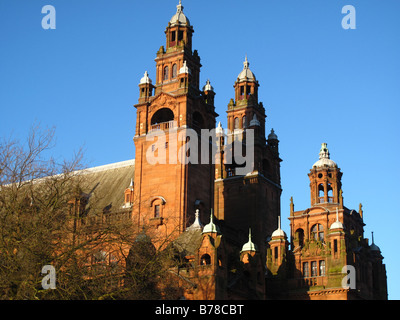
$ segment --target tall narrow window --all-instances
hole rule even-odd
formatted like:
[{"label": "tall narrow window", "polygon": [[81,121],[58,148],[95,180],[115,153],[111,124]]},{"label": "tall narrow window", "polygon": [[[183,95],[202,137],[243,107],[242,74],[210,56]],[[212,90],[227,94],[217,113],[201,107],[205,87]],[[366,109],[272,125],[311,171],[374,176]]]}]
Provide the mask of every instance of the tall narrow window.
[{"label": "tall narrow window", "polygon": [[324,188],[323,184],[319,184],[318,189],[318,193],[319,203],[324,203],[325,199],[324,201]]},{"label": "tall narrow window", "polygon": [[318,274],[318,270],[317,263],[316,261],[312,261],[311,264],[311,275],[312,277],[316,277]]},{"label": "tall narrow window", "polygon": [[332,203],[333,201],[333,191],[331,185],[332,184],[328,184],[328,202]]},{"label": "tall narrow window", "polygon": [[155,218],[159,218],[160,216],[160,205],[155,205],[154,208],[154,216]]},{"label": "tall narrow window", "polygon": [[246,116],[243,116],[242,121],[242,127],[243,129],[247,128],[247,125]]},{"label": "tall narrow window", "polygon": [[239,118],[235,118],[234,121],[234,129],[239,129]]},{"label": "tall narrow window", "polygon": [[176,78],[177,74],[177,66],[175,63],[172,68],[172,78]]},{"label": "tall narrow window", "polygon": [[169,74],[169,69],[167,65],[164,69],[163,74],[163,78],[164,80],[168,80]]},{"label": "tall narrow window", "polygon": [[184,34],[184,32],[180,30],[178,32],[178,41],[179,41],[183,40]]},{"label": "tall narrow window", "polygon": [[298,245],[302,247],[304,244],[304,230],[300,228],[297,230],[296,231],[296,238],[298,241]]},{"label": "tall narrow window", "polygon": [[303,265],[303,276],[305,277],[309,277],[309,264],[308,262],[304,262]]},{"label": "tall narrow window", "polygon": [[334,243],[332,244],[334,244],[334,248],[333,249],[334,253],[337,253],[338,250],[337,239],[334,239]]},{"label": "tall narrow window", "polygon": [[274,257],[276,261],[278,257],[278,247],[275,247],[274,250]]},{"label": "tall narrow window", "polygon": [[325,260],[321,260],[319,263],[319,275],[321,276],[325,276]]}]

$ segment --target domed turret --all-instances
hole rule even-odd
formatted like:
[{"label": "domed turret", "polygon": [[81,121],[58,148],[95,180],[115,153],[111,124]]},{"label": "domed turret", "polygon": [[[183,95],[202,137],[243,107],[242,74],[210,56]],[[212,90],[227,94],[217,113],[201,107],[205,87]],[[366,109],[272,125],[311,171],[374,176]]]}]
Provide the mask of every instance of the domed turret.
[{"label": "domed turret", "polygon": [[186,60],[185,60],[182,66],[179,71],[179,74],[191,74],[191,70],[188,68]]},{"label": "domed turret", "polygon": [[319,155],[319,159],[318,161],[314,163],[313,168],[316,167],[316,168],[323,167],[337,167],[337,165],[334,161],[330,159],[330,155],[329,151],[327,147],[327,143],[322,143]]},{"label": "domed turret", "polygon": [[199,230],[203,228],[203,224],[202,226],[199,216],[199,209],[196,209],[195,214],[195,220],[193,224],[186,229],[187,231],[194,230]]},{"label": "domed turret", "polygon": [[278,218],[278,229],[275,230],[272,234],[271,238],[278,237],[286,237],[286,233],[281,229],[281,220],[279,215]]},{"label": "domed turret", "polygon": [[219,227],[215,224],[213,222],[213,216],[212,211],[210,215],[210,220],[209,224],[206,225],[203,229],[203,234],[206,233],[220,233],[220,231]]},{"label": "domed turret", "polygon": [[337,229],[343,229],[343,224],[339,221],[338,216],[338,208],[336,208],[336,221],[331,225],[330,230]]},{"label": "domed turret", "polygon": [[269,135],[268,136],[268,140],[277,140],[278,138],[274,131],[274,129],[271,129],[271,131]]},{"label": "domed turret", "polygon": [[171,26],[179,25],[186,26],[190,26],[190,23],[188,18],[184,15],[183,10],[184,7],[182,5],[181,0],[180,0],[178,5],[177,6],[177,11],[170,21]]},{"label": "domed turret", "polygon": [[239,74],[237,80],[237,82],[247,81],[251,81],[255,82],[256,80],[256,78],[254,74],[249,68],[249,63],[246,56],[245,60],[243,63],[244,66],[242,71]]},{"label": "domed turret", "polygon": [[208,79],[205,86],[203,87],[203,91],[213,91],[214,93],[214,89],[211,85],[209,79]]},{"label": "domed turret", "polygon": [[141,79],[139,84],[151,84],[152,82],[148,75],[148,73],[149,72],[145,71],[144,75]]},{"label": "domed turret", "polygon": [[370,246],[371,251],[377,252],[381,252],[379,247],[374,243],[374,239],[373,232],[372,233],[372,244]]},{"label": "domed turret", "polygon": [[256,252],[257,250],[257,246],[252,242],[251,237],[251,230],[249,227],[249,238],[248,242],[244,244],[242,248],[241,253],[244,252]]},{"label": "domed turret", "polygon": [[260,122],[257,118],[256,114],[254,114],[253,118],[250,122],[250,127],[256,126],[260,126]]},{"label": "domed turret", "polygon": [[224,130],[221,124],[221,122],[218,122],[218,124],[216,130],[216,134],[219,135],[224,135]]}]

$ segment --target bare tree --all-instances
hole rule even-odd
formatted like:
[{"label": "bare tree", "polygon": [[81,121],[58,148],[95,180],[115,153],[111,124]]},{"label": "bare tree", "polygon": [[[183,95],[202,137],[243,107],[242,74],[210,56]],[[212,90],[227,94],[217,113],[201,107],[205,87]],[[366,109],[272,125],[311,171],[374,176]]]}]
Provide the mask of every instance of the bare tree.
[{"label": "bare tree", "polygon": [[[178,263],[176,252],[167,244],[172,240],[166,235],[157,249],[150,242],[153,227],[144,225],[140,231],[133,222],[131,215],[122,215],[118,212],[110,213],[104,212],[103,208],[95,208],[96,201],[92,201],[88,209],[88,197],[84,190],[90,189],[92,183],[83,169],[81,149],[71,160],[59,163],[52,158],[45,158],[54,143],[54,129],[42,131],[36,126],[31,131],[25,145],[13,140],[1,140],[0,145],[0,299],[147,299],[176,298],[182,295],[181,289],[169,271]],[[42,286],[41,268],[46,265],[52,265],[56,270],[56,289],[45,290]]]}]

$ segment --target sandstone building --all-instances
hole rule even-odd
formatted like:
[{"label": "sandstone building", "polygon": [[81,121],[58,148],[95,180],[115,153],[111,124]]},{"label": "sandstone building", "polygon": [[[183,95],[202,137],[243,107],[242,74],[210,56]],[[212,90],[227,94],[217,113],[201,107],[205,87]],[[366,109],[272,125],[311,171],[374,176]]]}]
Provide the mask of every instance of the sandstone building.
[{"label": "sandstone building", "polygon": [[[344,206],[341,181],[342,172],[331,158],[326,144],[322,144],[318,161],[313,165],[309,174],[311,199],[310,209],[295,211],[292,200],[290,212],[290,237],[281,228],[280,196],[282,191],[280,171],[279,140],[273,129],[266,131],[266,113],[258,94],[259,83],[246,58],[236,80],[232,79],[234,86],[234,97],[227,106],[228,131],[217,125],[214,101],[215,92],[209,80],[202,88],[200,84],[201,63],[198,52],[192,48],[194,29],[183,12],[183,7],[180,2],[175,13],[165,28],[166,43],[156,53],[155,81],[153,82],[146,71],[139,84],[139,98],[136,106],[136,127],[134,139],[136,150],[135,160],[92,169],[97,185],[112,194],[113,201],[103,203],[109,210],[127,213],[139,228],[150,225],[154,236],[153,245],[160,248],[160,239],[167,236],[186,261],[185,266],[177,271],[177,281],[182,281],[185,299],[387,299],[386,273],[381,252],[374,242],[370,245],[363,232],[364,226],[362,208],[357,211]],[[216,130],[216,156],[220,161],[215,164],[209,156],[210,161],[182,163],[179,159],[190,131],[201,135],[201,129]],[[249,171],[244,174],[237,174],[242,165],[234,161],[230,163],[225,162],[229,140],[237,140],[245,148],[252,133],[254,158]],[[349,265],[355,268],[355,288],[343,284],[343,267]],[[149,163],[148,151],[165,155],[165,163]],[[152,134],[161,130],[165,133],[163,139],[152,139]],[[186,139],[176,139],[181,135]]]}]

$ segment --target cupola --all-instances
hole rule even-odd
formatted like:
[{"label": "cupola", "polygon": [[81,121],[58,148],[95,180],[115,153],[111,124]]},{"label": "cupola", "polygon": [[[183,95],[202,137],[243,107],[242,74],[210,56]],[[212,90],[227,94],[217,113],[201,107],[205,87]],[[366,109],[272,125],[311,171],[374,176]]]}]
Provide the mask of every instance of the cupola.
[{"label": "cupola", "polygon": [[178,5],[177,6],[177,11],[170,21],[171,26],[190,26],[190,24],[189,20],[185,15],[183,12],[183,8],[182,1],[180,0]]},{"label": "cupola", "polygon": [[200,221],[199,214],[199,209],[196,209],[195,214],[195,219],[193,224],[186,229],[187,231],[194,230],[200,230],[204,227],[203,226]]},{"label": "cupola", "polygon": [[334,161],[330,159],[330,155],[329,151],[327,147],[327,143],[322,143],[321,148],[319,154],[319,160],[313,164],[313,168],[333,167],[335,168],[338,166],[337,165]]},{"label": "cupola", "polygon": [[371,251],[378,252],[380,252],[380,248],[374,243],[374,236],[372,231],[372,244],[370,246]]},{"label": "cupola", "polygon": [[184,46],[191,50],[192,43],[192,35],[194,31],[193,28],[190,24],[189,20],[183,12],[183,6],[180,0],[176,12],[172,17],[169,22],[165,32],[167,37],[167,52],[169,48],[174,48],[177,50],[181,50],[181,47]]},{"label": "cupola", "polygon": [[256,252],[257,250],[257,246],[252,242],[251,235],[251,230],[249,227],[249,234],[248,239],[249,239],[247,243],[244,244],[242,248],[241,253],[244,252]]},{"label": "cupola", "polygon": [[337,229],[343,229],[343,224],[339,221],[338,214],[338,208],[336,208],[336,221],[331,225],[330,230]]},{"label": "cupola", "polygon": [[250,69],[249,66],[250,64],[247,59],[247,55],[244,62],[243,63],[244,66],[243,69],[239,74],[236,81],[239,82],[249,81],[250,82],[255,82],[256,80],[256,78],[254,74]]},{"label": "cupola", "polygon": [[274,130],[272,127],[270,134],[268,136],[268,140],[277,140],[278,138],[274,131]]},{"label": "cupola", "polygon": [[203,234],[206,233],[216,233],[220,234],[221,233],[219,228],[215,223],[214,225],[213,219],[213,215],[211,211],[210,217],[210,221],[203,229]]},{"label": "cupola", "polygon": [[278,237],[285,237],[286,239],[286,234],[281,228],[281,218],[282,217],[278,216],[278,229],[277,229],[272,233],[271,238]]},{"label": "cupola", "polygon": [[251,95],[256,103],[258,100],[258,87],[259,85],[254,74],[249,67],[249,63],[246,56],[245,60],[243,64],[243,70],[239,74],[236,80],[234,85],[235,91],[235,98],[236,102],[243,100],[248,100]]}]

